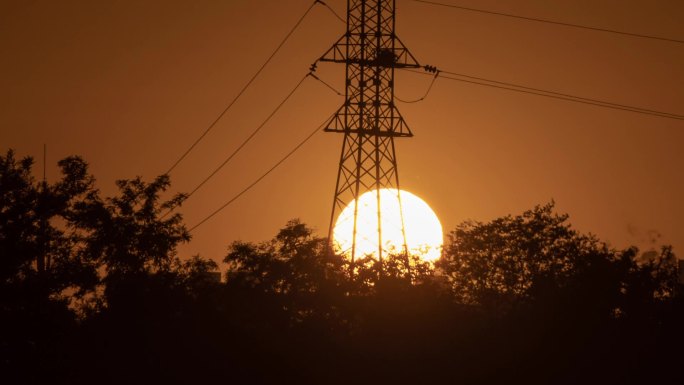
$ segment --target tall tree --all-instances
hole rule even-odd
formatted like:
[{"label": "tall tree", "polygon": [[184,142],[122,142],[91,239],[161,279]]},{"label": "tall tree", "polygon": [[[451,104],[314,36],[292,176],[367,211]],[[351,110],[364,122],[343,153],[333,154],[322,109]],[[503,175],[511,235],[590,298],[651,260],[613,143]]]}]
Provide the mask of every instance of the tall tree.
[{"label": "tall tree", "polygon": [[98,201],[98,192],[94,186],[94,179],[88,172],[88,165],[79,157],[69,157],[59,162],[62,177],[54,183],[37,182],[31,174],[33,160],[28,157],[18,161],[11,150],[4,156],[0,156],[0,285],[19,287],[29,285],[36,294],[44,298],[61,294],[68,288],[71,294],[81,295],[93,288],[97,281],[96,272],[97,262],[80,253],[83,243],[75,225],[81,209]]},{"label": "tall tree", "polygon": [[105,297],[108,302],[117,299],[124,300],[135,291],[138,284],[143,284],[146,279],[155,276],[159,278],[173,271],[177,261],[177,249],[178,245],[189,240],[190,236],[179,213],[168,215],[168,211],[181,205],[185,198],[184,194],[177,194],[165,202],[160,196],[169,188],[170,180],[167,175],[161,175],[148,184],[139,177],[129,180],[120,180],[116,182],[119,191],[117,195],[100,201],[83,209],[78,224],[81,230],[87,233],[86,238],[87,242],[83,251],[90,259],[97,260],[102,263],[104,275],[102,281],[105,286]]},{"label": "tall tree", "polygon": [[30,382],[33,374],[59,370],[62,357],[57,351],[61,339],[75,327],[75,313],[70,310],[78,300],[93,292],[98,280],[97,273],[98,261],[88,258],[82,253],[83,239],[74,224],[80,210],[98,200],[98,194],[86,163],[78,157],[69,157],[59,162],[61,176],[55,183],[37,182],[32,175],[33,160],[29,157],[17,160],[12,150],[0,157],[0,347],[0,366],[7,366],[6,376],[11,379],[13,375],[23,376],[23,382]]}]

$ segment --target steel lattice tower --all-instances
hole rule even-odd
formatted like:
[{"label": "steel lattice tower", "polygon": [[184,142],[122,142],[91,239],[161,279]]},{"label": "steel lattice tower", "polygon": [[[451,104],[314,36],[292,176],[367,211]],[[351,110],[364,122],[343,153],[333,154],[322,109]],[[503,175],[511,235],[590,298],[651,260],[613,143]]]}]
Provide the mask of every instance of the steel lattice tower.
[{"label": "steel lattice tower", "polygon": [[[328,237],[332,243],[336,214],[340,213],[349,202],[356,200],[367,191],[377,190],[378,258],[382,263],[383,253],[383,238],[380,188],[400,189],[394,141],[395,137],[412,137],[412,133],[394,104],[394,72],[396,68],[420,68],[419,63],[395,34],[395,0],[347,0],[347,32],[319,60],[346,64],[345,102],[325,127],[325,131],[344,134]],[[354,263],[357,246],[358,204],[354,210],[351,258]],[[403,240],[403,252],[407,253],[403,214],[401,221]],[[401,213],[401,201],[399,196],[399,205]]]}]

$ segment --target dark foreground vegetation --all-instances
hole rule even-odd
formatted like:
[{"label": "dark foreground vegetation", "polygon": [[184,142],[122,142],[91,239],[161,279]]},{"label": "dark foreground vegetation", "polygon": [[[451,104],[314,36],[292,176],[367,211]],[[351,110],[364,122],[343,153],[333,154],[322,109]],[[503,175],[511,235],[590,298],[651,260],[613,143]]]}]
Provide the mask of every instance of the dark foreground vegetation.
[{"label": "dark foreground vegetation", "polygon": [[[579,234],[549,204],[487,223],[465,222],[449,234],[442,260],[434,267],[412,261],[409,273],[404,259],[396,256],[382,265],[367,260],[356,263],[352,280],[348,261],[327,252],[326,243],[301,222],[291,221],[270,241],[259,244],[237,242],[229,246],[223,267],[199,257],[177,258],[175,249],[190,238],[179,214],[164,215],[168,208],[183,201],[183,196],[162,200],[170,181],[164,175],[149,183],[136,179],[118,182],[119,194],[105,198],[98,191],[84,161],[75,157],[61,161],[62,177],[49,185],[33,180],[30,159],[17,160],[10,151],[0,158],[0,383],[7,384],[589,384],[684,384],[684,310],[682,286],[677,283],[676,259],[669,248],[640,254],[637,249],[613,250],[591,236]],[[211,274],[220,270],[228,270],[222,283]]]}]

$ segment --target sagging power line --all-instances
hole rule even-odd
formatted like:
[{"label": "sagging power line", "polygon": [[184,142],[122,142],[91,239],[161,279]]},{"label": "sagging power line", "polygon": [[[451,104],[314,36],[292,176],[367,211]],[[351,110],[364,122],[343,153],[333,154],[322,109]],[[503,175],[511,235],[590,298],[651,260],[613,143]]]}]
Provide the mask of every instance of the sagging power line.
[{"label": "sagging power line", "polygon": [[210,180],[224,167],[252,140],[290,98],[310,75],[306,74],[296,85],[275,108],[250,134],[240,145],[223,160],[220,164],[191,191],[187,194],[186,200],[190,198],[194,194]]},{"label": "sagging power line", "polygon": [[270,168],[250,184],[234,196],[229,200],[189,229],[190,233],[216,215],[258,184],[296,152],[327,124],[327,122],[335,115],[333,114],[326,118],[323,123],[318,126],[290,151]]},{"label": "sagging power line", "polygon": [[400,102],[409,104],[414,103],[416,103],[422,101],[428,96],[432,89],[439,75],[439,71],[435,71],[434,76],[422,97],[412,100],[407,100],[397,97],[399,96],[394,95],[394,99]]},{"label": "sagging power line", "polygon": [[[281,108],[301,86],[307,78],[311,77],[320,82],[330,89],[338,95],[342,95],[325,82],[316,76],[313,72],[309,72],[303,77],[301,79],[289,93],[284,97],[261,123],[252,131],[248,137],[244,139],[242,143],[221,162],[216,168],[185,196],[184,202],[190,198],[207,183],[237,155],[264,127],[276,114]],[[176,206],[169,209],[163,216],[163,218],[176,209]]]},{"label": "sagging power line", "polygon": [[188,148],[173,164],[164,174],[170,174],[193,150],[215,126],[252,84],[280,50],[299,26],[316,4],[323,4],[329,9],[330,9],[326,4],[319,0],[315,0],[297,21],[266,60],[238,93],[221,113],[217,117]]}]

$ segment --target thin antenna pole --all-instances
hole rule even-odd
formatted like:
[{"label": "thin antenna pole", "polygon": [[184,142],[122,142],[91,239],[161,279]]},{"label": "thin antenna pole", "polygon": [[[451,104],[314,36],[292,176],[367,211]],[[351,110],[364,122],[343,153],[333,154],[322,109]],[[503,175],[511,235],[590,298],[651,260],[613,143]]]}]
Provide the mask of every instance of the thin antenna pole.
[{"label": "thin antenna pole", "polygon": [[43,210],[39,210],[40,230],[40,236],[42,239],[42,249],[36,258],[36,267],[39,275],[42,276],[47,269],[47,265],[49,265],[48,256],[47,222],[46,215],[45,198],[47,191],[46,166],[47,147],[44,143],[43,150],[43,178],[40,190],[43,202],[42,203]]},{"label": "thin antenna pole", "polygon": [[46,176],[46,162],[47,150],[47,146],[48,145],[44,144],[43,149],[43,181],[44,185],[45,185],[47,181]]}]

